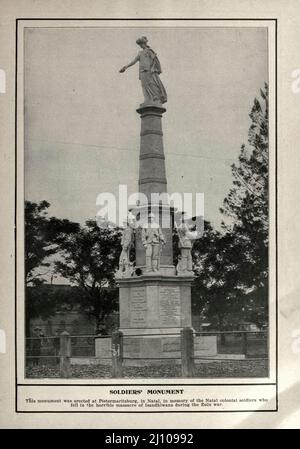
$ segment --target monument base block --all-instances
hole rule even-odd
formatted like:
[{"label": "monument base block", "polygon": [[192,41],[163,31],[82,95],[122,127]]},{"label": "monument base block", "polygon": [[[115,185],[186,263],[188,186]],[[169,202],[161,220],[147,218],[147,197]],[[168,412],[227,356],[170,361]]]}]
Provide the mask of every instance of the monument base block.
[{"label": "monument base block", "polygon": [[160,363],[167,363],[174,362],[181,357],[181,348],[180,333],[183,328],[192,326],[191,313],[191,288],[192,276],[181,278],[174,276],[165,276],[160,273],[152,273],[133,278],[118,279],[120,304],[120,330],[123,334],[123,355],[125,364]]}]

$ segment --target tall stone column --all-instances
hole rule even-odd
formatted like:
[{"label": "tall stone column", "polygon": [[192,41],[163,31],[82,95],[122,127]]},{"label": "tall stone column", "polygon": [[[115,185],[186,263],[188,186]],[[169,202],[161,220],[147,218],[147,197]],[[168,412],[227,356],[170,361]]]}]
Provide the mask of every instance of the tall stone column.
[{"label": "tall stone column", "polygon": [[[161,259],[161,267],[170,270],[173,264],[172,233],[173,220],[167,199],[167,184],[163,141],[162,120],[162,116],[166,109],[158,105],[144,105],[137,109],[141,117],[139,180],[139,192],[143,193],[147,198],[148,202],[148,210],[144,211],[145,215],[151,210],[159,221],[166,239],[166,244],[162,250]],[[145,266],[145,251],[141,243],[141,238],[136,238],[136,262],[137,266]],[[151,198],[154,193],[160,195],[159,203]],[[171,224],[168,226],[164,226],[164,219]],[[142,209],[144,204],[141,204]]]},{"label": "tall stone column", "polygon": [[138,109],[137,110],[141,117],[140,148],[139,182],[139,191],[147,196],[149,203],[151,200],[151,193],[167,193],[167,183],[165,165],[165,160],[163,143],[162,118],[162,114],[167,111],[165,108],[158,106],[145,106]]}]

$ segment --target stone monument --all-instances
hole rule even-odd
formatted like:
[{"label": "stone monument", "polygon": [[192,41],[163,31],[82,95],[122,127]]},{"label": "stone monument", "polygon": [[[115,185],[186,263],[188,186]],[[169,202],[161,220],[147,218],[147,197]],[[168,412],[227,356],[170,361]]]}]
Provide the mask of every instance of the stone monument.
[{"label": "stone monument", "polygon": [[[173,261],[172,240],[173,214],[167,199],[167,184],[163,143],[162,116],[167,110],[162,106],[167,100],[166,91],[160,79],[161,65],[155,52],[149,47],[147,38],[143,36],[136,41],[141,50],[133,61],[121,69],[121,73],[134,64],[139,63],[139,75],[145,100],[136,111],[141,117],[139,178],[139,192],[143,193],[149,202],[145,205],[140,204],[138,210],[144,218],[136,223],[135,236],[136,267],[134,272],[126,276],[126,269],[119,270],[117,277],[119,287],[120,317],[120,330],[124,334],[123,353],[126,362],[126,357],[142,362],[142,358],[161,358],[165,360],[180,357],[180,332],[183,327],[192,327],[191,312],[191,284],[193,277],[190,255],[191,245],[187,251],[187,267],[177,274]],[[170,216],[170,226],[164,226],[163,214]],[[161,201],[157,203],[152,200],[152,193],[160,194]],[[163,363],[162,359],[157,363]]]}]

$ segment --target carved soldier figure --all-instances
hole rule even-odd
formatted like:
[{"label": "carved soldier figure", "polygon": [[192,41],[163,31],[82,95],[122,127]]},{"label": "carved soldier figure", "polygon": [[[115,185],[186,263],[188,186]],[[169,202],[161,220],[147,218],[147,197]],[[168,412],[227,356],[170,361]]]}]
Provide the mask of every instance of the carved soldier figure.
[{"label": "carved soldier figure", "polygon": [[196,231],[191,231],[188,225],[184,222],[179,226],[177,228],[177,232],[179,239],[179,247],[181,254],[180,254],[177,266],[177,274],[190,274],[193,270],[193,266],[191,250],[193,245],[193,241],[197,239],[198,235]]},{"label": "carved soldier figure", "polygon": [[165,239],[159,224],[155,222],[155,215],[151,212],[148,217],[149,223],[145,223],[142,229],[142,243],[146,250],[146,272],[154,271],[155,272],[159,271],[160,267],[160,256],[162,247],[165,243]]},{"label": "carved soldier figure", "polygon": [[121,240],[122,249],[119,260],[119,269],[117,273],[117,277],[131,276],[133,271],[133,265],[130,261],[130,250],[133,244],[134,234],[134,223],[128,219],[123,221],[124,227]]},{"label": "carved soldier figure", "polygon": [[148,40],[146,36],[143,36],[135,41],[142,49],[134,59],[128,64],[123,67],[120,71],[121,74],[128,68],[139,62],[139,79],[140,79],[144,96],[144,104],[150,104],[157,103],[164,104],[167,100],[167,93],[160,79],[159,74],[162,72],[159,60],[155,52],[147,44]]}]

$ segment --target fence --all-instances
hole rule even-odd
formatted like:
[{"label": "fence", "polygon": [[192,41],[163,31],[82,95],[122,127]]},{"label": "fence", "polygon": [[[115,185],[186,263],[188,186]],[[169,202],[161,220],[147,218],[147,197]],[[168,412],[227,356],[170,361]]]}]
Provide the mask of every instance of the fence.
[{"label": "fence", "polygon": [[[83,363],[101,364],[105,362],[111,365],[111,377],[116,378],[123,378],[124,368],[127,362],[135,360],[152,363],[157,362],[175,362],[181,366],[180,375],[185,378],[196,376],[196,367],[207,362],[216,362],[220,363],[228,361],[247,360],[268,360],[268,331],[232,331],[196,332],[189,328],[183,328],[180,335],[176,334],[144,334],[125,336],[119,331],[114,332],[111,336],[71,335],[65,331],[58,336],[40,337],[33,337],[26,339],[26,366],[43,365],[52,365],[58,368],[60,377],[65,378],[72,377],[71,360],[75,358]],[[124,344],[128,347],[134,338],[155,337],[156,335],[165,338],[176,336],[178,340],[178,348],[168,357],[148,357],[140,354],[136,356],[124,355]],[[95,338],[102,338],[111,343],[107,349],[105,354],[100,357],[95,355]],[[215,352],[206,354],[207,349],[203,343],[207,340],[210,345],[212,341]],[[202,345],[199,350],[199,344]]]},{"label": "fence", "polygon": [[[260,358],[266,358],[268,354],[268,331],[217,331],[197,332],[193,335],[201,337],[210,336],[217,336],[217,342],[218,354],[242,354],[251,359]],[[225,358],[229,361],[229,356]]]}]

